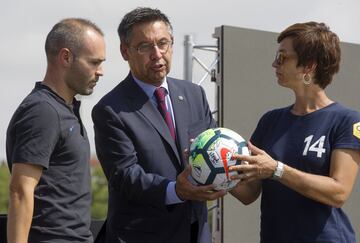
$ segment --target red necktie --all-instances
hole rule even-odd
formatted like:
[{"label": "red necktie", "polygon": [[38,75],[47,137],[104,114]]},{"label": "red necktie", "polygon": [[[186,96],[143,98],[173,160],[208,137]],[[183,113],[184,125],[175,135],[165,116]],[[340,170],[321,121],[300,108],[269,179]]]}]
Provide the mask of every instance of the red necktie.
[{"label": "red necktie", "polygon": [[170,112],[167,110],[165,100],[166,93],[166,89],[162,87],[158,87],[155,91],[155,96],[157,100],[158,106],[158,110],[159,110],[167,125],[170,131],[170,134],[175,141],[176,135]]}]

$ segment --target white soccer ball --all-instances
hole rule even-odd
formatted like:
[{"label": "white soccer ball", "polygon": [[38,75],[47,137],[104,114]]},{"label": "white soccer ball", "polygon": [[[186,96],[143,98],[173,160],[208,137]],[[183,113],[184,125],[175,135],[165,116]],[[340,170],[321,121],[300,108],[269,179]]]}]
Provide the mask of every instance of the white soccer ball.
[{"label": "white soccer ball", "polygon": [[215,184],[215,190],[229,190],[236,186],[239,180],[230,180],[231,176],[239,173],[235,171],[230,172],[228,169],[230,166],[240,164],[240,162],[236,160],[232,160],[231,158],[234,153],[248,155],[249,153],[246,140],[234,131],[226,128],[217,128],[213,129],[209,129],[198,135],[190,146],[189,163],[192,168],[191,175],[196,182],[201,185]]}]

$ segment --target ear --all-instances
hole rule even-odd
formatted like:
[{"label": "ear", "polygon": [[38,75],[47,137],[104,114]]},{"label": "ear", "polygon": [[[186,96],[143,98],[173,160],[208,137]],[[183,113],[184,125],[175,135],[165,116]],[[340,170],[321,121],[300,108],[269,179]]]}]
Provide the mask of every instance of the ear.
[{"label": "ear", "polygon": [[63,48],[59,51],[58,58],[59,62],[63,65],[65,66],[69,66],[72,62],[74,58],[73,53],[67,48]]},{"label": "ear", "polygon": [[304,73],[315,73],[317,65],[317,64],[313,62],[308,64],[304,67]]},{"label": "ear", "polygon": [[123,43],[121,43],[120,46],[120,51],[122,56],[125,61],[128,61],[129,57],[129,49],[127,45]]}]

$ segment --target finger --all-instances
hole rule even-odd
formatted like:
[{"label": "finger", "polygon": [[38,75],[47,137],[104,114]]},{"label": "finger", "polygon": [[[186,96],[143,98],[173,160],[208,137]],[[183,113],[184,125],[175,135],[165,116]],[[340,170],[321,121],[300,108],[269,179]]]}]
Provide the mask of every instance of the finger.
[{"label": "finger", "polygon": [[239,176],[240,179],[245,180],[249,177],[249,174],[247,173],[241,173]]},{"label": "finger", "polygon": [[[256,163],[257,162],[257,158],[253,155],[254,156],[250,155],[237,155],[239,154],[235,155],[231,158],[231,160],[235,160],[240,161],[240,162],[240,165],[247,165]],[[239,164],[238,162],[237,164],[238,164]],[[237,165],[238,167],[239,165]]]},{"label": "finger", "polygon": [[247,176],[243,178],[239,181],[238,185],[239,183],[241,185],[242,184],[246,184],[253,181],[257,180],[257,178],[253,177],[247,177]]},{"label": "finger", "polygon": [[[249,172],[255,170],[257,168],[256,165],[252,164],[253,163],[248,163],[248,161],[242,161],[242,163],[238,165],[229,166],[229,171],[237,171],[239,173],[245,172]],[[251,159],[250,161],[252,162],[256,160]]]},{"label": "finger", "polygon": [[208,199],[206,200],[214,200],[224,196],[228,193],[227,192],[226,190],[219,190],[221,191],[216,191],[208,194],[206,198]]},{"label": "finger", "polygon": [[255,155],[260,154],[264,153],[262,152],[264,151],[254,145],[249,141],[248,143],[248,147],[251,152],[251,154]]},{"label": "finger", "polygon": [[246,168],[247,164],[240,164],[242,165],[237,165],[231,166],[229,167],[229,171],[234,171],[241,172]]},{"label": "finger", "polygon": [[189,150],[188,149],[184,149],[183,153],[185,158],[188,158],[190,154],[189,155]]},{"label": "finger", "polygon": [[236,180],[240,181],[239,182],[239,183],[242,182],[246,181],[246,182],[250,180],[251,178],[250,174],[248,173],[242,173],[238,175],[236,175]]},{"label": "finger", "polygon": [[202,186],[197,186],[197,190],[199,190],[199,191],[208,193],[209,191],[213,191],[215,189],[215,185],[206,185]]},{"label": "finger", "polygon": [[241,180],[243,177],[242,178],[241,174],[237,174],[239,175],[234,175],[230,176],[230,180],[234,181],[239,180]]},{"label": "finger", "polygon": [[246,168],[242,170],[238,170],[238,174],[236,175],[234,175],[230,177],[232,180],[248,178],[255,177],[259,174],[258,173],[257,171],[254,171],[253,166],[247,166]]},{"label": "finger", "polygon": [[191,166],[189,165],[187,165],[183,171],[178,175],[178,178],[183,181],[184,180],[188,180],[186,179],[190,177],[189,176],[191,173]]},{"label": "finger", "polygon": [[219,190],[215,191],[213,190],[209,191],[209,190],[207,191],[203,191],[199,193],[197,193],[197,200],[203,201],[210,200],[214,200],[225,195],[227,193],[226,190]]},{"label": "finger", "polygon": [[246,161],[249,159],[251,159],[251,156],[247,155],[235,154],[233,154],[231,158],[231,160]]},{"label": "finger", "polygon": [[191,166],[189,165],[187,165],[184,170],[181,174],[182,174],[186,177],[188,177],[191,173]]},{"label": "finger", "polygon": [[232,153],[231,160],[241,160],[238,158],[242,155],[235,153],[233,155]]}]

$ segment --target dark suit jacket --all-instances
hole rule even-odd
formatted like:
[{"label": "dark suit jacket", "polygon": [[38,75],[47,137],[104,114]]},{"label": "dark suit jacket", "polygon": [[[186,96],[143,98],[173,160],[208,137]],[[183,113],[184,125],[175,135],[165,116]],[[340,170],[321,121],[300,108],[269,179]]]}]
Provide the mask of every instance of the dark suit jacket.
[{"label": "dark suit jacket", "polygon": [[106,242],[123,242],[134,243],[151,242],[182,243],[189,242],[192,211],[200,223],[200,230],[206,238],[209,232],[206,228],[207,212],[205,203],[189,201],[169,206],[165,205],[166,188],[170,181],[175,181],[177,176],[184,168],[188,162],[183,155],[183,150],[189,147],[189,140],[208,128],[215,126],[206,98],[204,91],[200,86],[187,81],[167,78],[175,119],[177,143],[176,145],[164,120],[159,112],[129,73],[128,77],[102,98],[92,111],[92,116],[94,123],[96,148],[97,154],[109,183],[109,191],[108,214],[106,229]]}]

